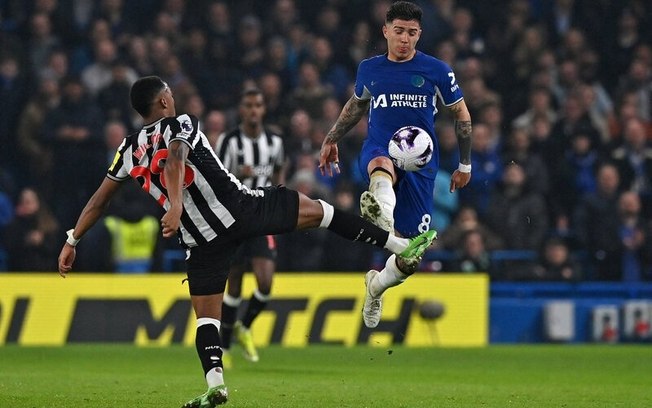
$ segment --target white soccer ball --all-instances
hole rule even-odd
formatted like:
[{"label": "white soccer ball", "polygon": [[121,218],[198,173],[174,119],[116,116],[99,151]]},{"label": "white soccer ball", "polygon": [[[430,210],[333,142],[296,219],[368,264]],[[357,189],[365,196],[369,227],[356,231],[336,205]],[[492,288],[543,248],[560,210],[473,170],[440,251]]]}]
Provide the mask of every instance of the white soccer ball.
[{"label": "white soccer ball", "polygon": [[432,158],[433,150],[433,142],[431,136],[424,130],[416,126],[406,126],[397,130],[392,136],[389,143],[388,149],[390,157],[395,166],[406,171],[417,171],[424,167]]}]

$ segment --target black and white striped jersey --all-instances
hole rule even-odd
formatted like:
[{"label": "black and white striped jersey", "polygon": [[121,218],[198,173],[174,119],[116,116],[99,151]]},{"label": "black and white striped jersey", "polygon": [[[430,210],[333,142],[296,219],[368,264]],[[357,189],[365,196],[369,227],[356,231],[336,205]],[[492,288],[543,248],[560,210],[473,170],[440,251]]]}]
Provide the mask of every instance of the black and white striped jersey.
[{"label": "black and white striped jersey", "polygon": [[268,186],[272,184],[272,174],[282,168],[285,160],[283,142],[281,137],[267,129],[254,138],[245,135],[243,129],[239,127],[231,131],[220,135],[217,141],[215,151],[227,170],[237,175],[241,166],[252,166],[255,176],[246,178],[240,177],[240,181],[248,187],[253,188]]},{"label": "black and white striped jersey", "polygon": [[171,141],[178,140],[190,146],[191,150],[187,158],[183,191],[183,213],[181,217],[181,244],[186,247],[193,247],[209,241],[221,235],[238,220],[238,214],[242,211],[240,201],[242,194],[263,195],[261,191],[253,191],[241,183],[233,174],[229,173],[213,151],[207,138],[201,131],[196,117],[185,114],[175,117],[163,118],[151,124],[144,126],[140,132],[129,135],[118,149],[106,176],[113,180],[122,181],[131,177],[137,180],[143,189],[150,194],[167,210],[170,206],[167,193],[163,169],[168,153],[167,147]]}]

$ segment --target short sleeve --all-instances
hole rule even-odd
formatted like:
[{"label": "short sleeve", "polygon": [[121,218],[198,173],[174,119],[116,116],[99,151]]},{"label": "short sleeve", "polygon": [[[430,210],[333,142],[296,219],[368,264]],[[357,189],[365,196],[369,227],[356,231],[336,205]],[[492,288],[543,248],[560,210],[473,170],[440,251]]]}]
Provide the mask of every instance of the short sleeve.
[{"label": "short sleeve", "polygon": [[445,63],[440,61],[440,66],[438,70],[438,76],[437,80],[438,84],[438,88],[443,102],[445,106],[450,106],[458,102],[463,99],[463,94],[459,85],[455,74],[450,66]]},{"label": "short sleeve", "polygon": [[191,149],[196,145],[200,138],[199,124],[197,118],[190,115],[184,114],[176,117],[175,121],[171,121],[170,125],[172,132],[169,142],[179,140],[189,145]]},{"label": "short sleeve", "polygon": [[359,64],[357,72],[354,93],[355,97],[361,100],[367,100],[371,99],[371,94],[368,89],[367,85],[369,80],[369,75],[368,64],[364,63],[367,61],[363,61]]},{"label": "short sleeve", "polygon": [[122,143],[119,147],[116,152],[109,168],[107,172],[107,177],[115,181],[122,181],[128,179],[130,176],[126,169],[124,165],[124,153],[127,148],[127,143],[128,138],[125,138]]}]

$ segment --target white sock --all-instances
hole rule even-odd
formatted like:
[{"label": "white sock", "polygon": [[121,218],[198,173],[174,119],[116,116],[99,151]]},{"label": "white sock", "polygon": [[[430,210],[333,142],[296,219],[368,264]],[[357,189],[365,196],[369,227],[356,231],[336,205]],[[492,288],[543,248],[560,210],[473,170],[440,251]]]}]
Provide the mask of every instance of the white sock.
[{"label": "white sock", "polygon": [[236,308],[238,308],[243,298],[239,297],[234,297],[228,294],[229,293],[224,293],[223,299],[223,303],[224,303],[228,306]]},{"label": "white sock", "polygon": [[382,207],[382,211],[393,218],[393,213],[396,203],[396,196],[393,187],[393,181],[390,175],[382,171],[375,171],[370,176],[369,190],[379,201]]},{"label": "white sock", "polygon": [[408,275],[402,273],[396,264],[396,255],[391,255],[387,260],[385,266],[375,279],[370,282],[370,293],[375,297],[382,295],[388,288],[399,285],[407,279]]},{"label": "white sock", "polygon": [[323,209],[324,215],[320,223],[319,229],[320,228],[328,228],[333,218],[334,214],[334,207],[330,204],[320,199],[318,199],[318,201],[321,205]]},{"label": "white sock", "polygon": [[253,296],[262,302],[268,302],[271,298],[271,294],[264,294],[261,292],[260,292],[258,288],[256,288],[253,293]]},{"label": "white sock", "polygon": [[224,383],[223,373],[221,368],[216,367],[216,368],[211,369],[206,375],[206,381],[208,385],[208,389],[219,385],[223,385]]},{"label": "white sock", "polygon": [[409,240],[405,238],[398,237],[390,233],[387,241],[384,246],[385,249],[387,249],[394,254],[399,254],[407,248],[409,244]]}]

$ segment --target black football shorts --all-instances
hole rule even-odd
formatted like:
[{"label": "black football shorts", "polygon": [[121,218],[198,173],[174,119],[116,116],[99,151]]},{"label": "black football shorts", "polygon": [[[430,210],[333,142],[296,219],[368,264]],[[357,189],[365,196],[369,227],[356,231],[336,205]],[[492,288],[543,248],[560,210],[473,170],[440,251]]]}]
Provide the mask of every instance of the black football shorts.
[{"label": "black football shorts", "polygon": [[298,219],[299,197],[297,192],[280,186],[262,188],[264,194],[256,195],[249,195],[243,194],[240,211],[236,215],[236,221],[226,232],[207,243],[189,249],[186,263],[190,295],[209,295],[223,293],[225,289],[231,263],[240,245],[247,240],[256,237],[261,237],[267,241],[266,236],[290,232],[296,229]]}]

